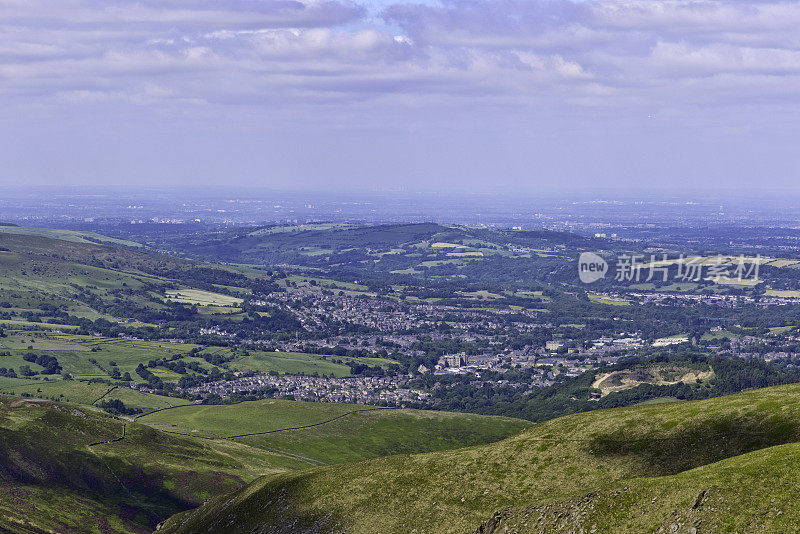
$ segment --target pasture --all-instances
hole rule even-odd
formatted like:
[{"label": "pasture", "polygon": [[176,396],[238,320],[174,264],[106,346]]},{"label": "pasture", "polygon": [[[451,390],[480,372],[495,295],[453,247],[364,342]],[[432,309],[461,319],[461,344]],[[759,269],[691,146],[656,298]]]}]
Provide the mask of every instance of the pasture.
[{"label": "pasture", "polygon": [[800,291],[796,290],[778,290],[768,289],[765,293],[766,296],[770,296],[784,298],[800,298]]},{"label": "pasture", "polygon": [[180,289],[178,290],[170,290],[166,291],[166,300],[192,305],[207,306],[235,306],[242,303],[244,299],[218,293],[196,289]]},{"label": "pasture", "polygon": [[530,422],[509,418],[456,413],[398,409],[378,409],[368,406],[350,404],[314,403],[279,400],[262,400],[224,406],[189,406],[158,412],[138,418],[137,422],[149,425],[160,430],[183,433],[199,437],[216,438],[263,432],[271,433],[234,439],[237,441],[268,450],[284,452],[303,457],[314,463],[336,463],[392,454],[451,449],[499,440],[514,434],[529,426]]},{"label": "pasture", "polygon": [[157,409],[188,404],[187,400],[145,393],[125,387],[118,387],[114,389],[106,383],[71,380],[62,380],[58,378],[46,381],[0,377],[0,395],[21,396],[26,396],[84,405],[90,405],[101,397],[105,400],[119,399],[128,407],[137,408],[146,412]]}]

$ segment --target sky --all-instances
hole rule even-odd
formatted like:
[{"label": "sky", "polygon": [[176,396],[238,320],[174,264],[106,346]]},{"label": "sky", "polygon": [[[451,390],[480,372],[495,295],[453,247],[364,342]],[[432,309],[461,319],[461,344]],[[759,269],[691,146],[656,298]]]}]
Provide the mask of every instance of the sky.
[{"label": "sky", "polygon": [[249,186],[304,190],[566,191],[598,187],[625,190],[751,190],[768,189],[800,191],[800,31],[800,2],[761,0],[428,0],[422,1],[364,0],[0,0],[0,181],[2,185]]}]

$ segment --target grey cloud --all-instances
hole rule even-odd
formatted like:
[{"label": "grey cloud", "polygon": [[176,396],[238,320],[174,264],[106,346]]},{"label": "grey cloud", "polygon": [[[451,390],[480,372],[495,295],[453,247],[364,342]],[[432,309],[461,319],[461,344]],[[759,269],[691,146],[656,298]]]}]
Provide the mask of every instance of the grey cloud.
[{"label": "grey cloud", "polygon": [[43,0],[28,0],[24,2],[0,2],[0,18],[6,25],[17,24],[47,28],[61,27],[79,30],[98,27],[125,28],[134,32],[143,27],[155,31],[165,28],[226,28],[298,26],[303,27],[338,25],[362,18],[365,12],[364,8],[348,0],[237,0],[217,1],[195,0],[177,1],[173,0],[157,1],[120,2],[109,0],[65,0],[55,3]]},{"label": "grey cloud", "polygon": [[[673,166],[671,151],[680,146],[687,155],[681,172],[736,170],[739,166],[717,156],[723,139],[743,139],[735,154],[746,153],[749,167],[766,160],[748,148],[763,143],[773,172],[780,172],[777,150],[795,133],[800,83],[800,3],[777,1],[661,0],[449,0],[412,2],[340,0],[143,0],[128,3],[109,0],[0,0],[0,125],[13,144],[17,130],[70,146],[72,132],[106,132],[112,116],[130,141],[106,148],[125,160],[125,144],[147,143],[149,132],[171,131],[173,135],[153,147],[168,154],[170,142],[191,154],[184,135],[221,154],[227,148],[214,145],[225,124],[236,139],[229,146],[249,146],[251,165],[283,161],[284,171],[306,159],[308,147],[338,146],[323,159],[339,164],[343,176],[354,160],[341,150],[350,140],[378,150],[388,167],[418,172],[428,162],[456,183],[461,176],[493,168],[476,156],[489,150],[520,182],[532,168],[577,173],[602,168],[611,175],[635,146],[642,155],[627,168],[633,173],[652,171],[651,161]],[[396,142],[414,147],[417,159],[392,160]],[[23,169],[37,165],[14,152],[6,155]],[[263,138],[280,147],[261,160]],[[294,131],[296,144],[288,144],[286,131]],[[106,137],[98,133],[91,140],[102,145]],[[616,154],[616,162],[604,161],[605,154]],[[132,170],[144,158],[130,158]],[[92,162],[93,146],[84,158]],[[364,177],[381,170],[373,166]]]},{"label": "grey cloud", "polygon": [[780,2],[667,0],[660,2],[637,0],[444,0],[438,5],[399,3],[387,6],[382,15],[389,26],[371,25],[366,8],[349,1],[319,0],[191,0],[143,1],[126,4],[104,0],[67,0],[54,6],[41,0],[0,3],[0,12],[6,22],[0,31],[0,73],[6,81],[0,87],[5,94],[60,94],[65,90],[106,90],[114,94],[140,94],[144,87],[162,86],[188,100],[212,102],[227,90],[226,101],[235,101],[237,90],[249,104],[253,85],[260,91],[297,89],[298,99],[313,103],[313,91],[333,85],[344,96],[350,83],[355,95],[415,92],[436,102],[442,90],[483,97],[489,92],[524,104],[562,97],[563,102],[598,103],[605,94],[621,104],[640,102],[658,106],[680,99],[682,91],[688,103],[697,101],[697,90],[710,102],[728,101],[738,87],[744,97],[754,91],[748,76],[785,77],[782,91],[798,89],[793,77],[800,67],[800,39],[794,30],[800,23],[800,3]]}]

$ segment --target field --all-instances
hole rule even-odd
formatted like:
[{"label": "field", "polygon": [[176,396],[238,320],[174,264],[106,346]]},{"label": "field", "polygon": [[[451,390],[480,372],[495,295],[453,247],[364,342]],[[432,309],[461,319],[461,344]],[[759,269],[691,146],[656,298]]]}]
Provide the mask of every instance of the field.
[{"label": "field", "polygon": [[173,301],[192,305],[196,304],[202,306],[234,306],[242,303],[243,299],[217,293],[195,289],[182,289],[180,290],[167,290],[166,295],[167,299]]},{"label": "field", "polygon": [[[77,380],[108,379],[115,368],[123,375],[128,372],[134,380],[139,378],[136,374],[136,369],[139,364],[147,365],[151,360],[179,356],[187,364],[196,364],[209,371],[218,367],[202,359],[204,355],[218,355],[233,359],[229,364],[231,370],[254,371],[265,374],[270,372],[342,377],[351,376],[351,371],[347,364],[352,361],[371,366],[387,367],[397,363],[390,359],[340,357],[288,352],[249,351],[246,355],[232,353],[230,349],[219,347],[204,348],[198,345],[184,343],[180,344],[80,335],[63,332],[6,330],[6,337],[0,337],[0,350],[7,350],[9,355],[0,355],[0,366],[17,370],[23,365],[29,366],[35,374],[44,369],[35,363],[24,361],[23,356],[29,353],[50,355],[56,357],[63,370]],[[150,370],[164,381],[174,382],[180,379],[181,375],[162,367],[155,367]],[[196,357],[189,354],[192,349],[202,349]]]},{"label": "field", "polygon": [[[187,353],[198,345],[107,338],[63,333],[48,333],[33,332],[29,333],[16,333],[2,340],[4,346],[13,349],[11,357],[0,357],[0,366],[10,366],[16,368],[22,363],[21,355],[29,350],[36,350],[37,354],[41,353],[55,356],[65,372],[72,374],[76,378],[107,378],[112,367],[111,362],[115,363],[121,373],[130,372],[134,377],[136,367],[141,363],[146,364],[149,360]],[[30,364],[32,368],[37,369],[36,364]]]},{"label": "field", "polygon": [[203,500],[240,487],[257,476],[296,468],[302,465],[292,458],[232,442],[210,442],[160,433],[146,426],[121,421],[90,408],[25,399],[0,397],[0,454],[3,458],[3,476],[0,482],[0,532],[79,532],[96,533],[127,532],[151,532],[159,522],[173,513],[201,504]]},{"label": "field", "polygon": [[[28,526],[25,532],[151,532],[159,522],[179,511],[199,505],[205,500],[236,489],[260,476],[288,472],[328,463],[367,458],[383,453],[432,451],[490,442],[510,436],[530,425],[527,421],[472,415],[401,410],[374,418],[355,419],[356,413],[326,424],[328,420],[365,406],[276,401],[260,401],[227,406],[186,406],[145,415],[136,422],[112,417],[87,404],[107,391],[107,385],[65,381],[38,384],[42,391],[32,391],[30,381],[1,378],[0,390],[18,388],[16,397],[0,397],[0,457],[4,458],[0,492],[0,531],[16,531],[23,520]],[[119,398],[135,406],[137,396],[145,397],[150,408],[166,407],[178,401],[117,388],[103,398]],[[216,433],[258,431],[277,430],[275,439],[205,439]],[[72,405],[19,396],[26,387],[34,395],[69,396]],[[320,422],[313,429],[279,431]]]},{"label": "field", "polygon": [[256,433],[269,433],[264,435],[236,438],[242,443],[269,450],[286,452],[306,459],[312,464],[330,464],[391,454],[441,450],[496,441],[520,431],[531,423],[517,419],[431,411],[383,409],[355,404],[311,403],[282,400],[262,400],[226,406],[190,406],[158,412],[138,418],[137,421],[167,432],[177,432],[209,438],[217,438]]},{"label": "field", "polygon": [[398,455],[261,478],[246,489],[169,520],[165,534],[223,532],[213,525],[226,525],[227,532],[251,532],[268,525],[277,531],[293,524],[323,532],[471,532],[498,511],[497,521],[511,532],[589,531],[604,532],[689,532],[688,527],[709,532],[789,532],[796,526],[797,478],[800,474],[800,386],[792,384],[703,401],[644,405],[572,415],[532,426],[518,435],[496,443],[469,448],[418,455]]},{"label": "field", "polygon": [[785,267],[794,266],[800,262],[799,260],[780,259],[769,262],[765,264],[774,267],[780,267],[778,268]]},{"label": "field", "polygon": [[764,293],[768,296],[771,296],[787,298],[800,298],[800,291],[796,290],[775,290],[769,289]]},{"label": "field", "polygon": [[623,299],[606,296],[593,293],[589,293],[588,296],[591,301],[614,306],[627,306],[631,303]]},{"label": "field", "polygon": [[0,226],[0,232],[11,234],[37,236],[63,240],[78,243],[97,243],[119,245],[139,248],[142,244],[131,241],[117,239],[91,232],[85,232],[45,228],[40,228],[9,226]]},{"label": "field", "polygon": [[174,406],[189,404],[187,400],[145,393],[125,387],[114,387],[105,383],[55,379],[50,381],[31,380],[0,377],[0,395],[27,396],[34,398],[46,399],[77,404],[90,405],[102,397],[105,400],[119,399],[124,402],[127,407],[149,411]]},{"label": "field", "polygon": [[689,339],[687,334],[679,334],[671,336],[657,339],[653,341],[653,347],[660,347],[678,344],[687,343]]},{"label": "field", "polygon": [[735,278],[723,277],[718,278],[714,279],[714,283],[722,285],[732,285],[739,286],[752,287],[760,283],[761,281],[757,279]]}]

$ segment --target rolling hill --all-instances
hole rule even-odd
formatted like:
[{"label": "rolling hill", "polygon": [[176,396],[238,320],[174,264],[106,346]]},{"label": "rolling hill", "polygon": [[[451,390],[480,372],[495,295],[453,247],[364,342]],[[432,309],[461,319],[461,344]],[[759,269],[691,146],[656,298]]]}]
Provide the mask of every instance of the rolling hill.
[{"label": "rolling hill", "polygon": [[208,498],[240,487],[260,474],[296,468],[297,462],[285,456],[231,442],[207,442],[182,436],[173,436],[156,431],[149,427],[111,417],[93,408],[25,398],[0,397],[0,530],[6,532],[148,532],[170,514],[199,505]]},{"label": "rolling hill", "polygon": [[488,268],[497,276],[498,265],[515,274],[510,279],[523,275],[530,277],[531,262],[536,261],[537,276],[549,273],[570,259],[575,248],[591,246],[597,249],[608,244],[603,241],[585,238],[574,234],[551,231],[518,231],[448,226],[431,223],[416,224],[352,225],[316,224],[235,229],[197,238],[173,239],[168,246],[195,257],[213,261],[232,261],[244,264],[278,264],[317,269],[332,269],[357,274],[361,280],[375,278],[373,271],[398,275],[430,275],[447,278],[462,272],[475,279],[484,278]]},{"label": "rolling hill", "polygon": [[571,415],[535,425],[512,438],[491,444],[427,454],[393,456],[262,477],[244,489],[210,501],[202,507],[170,518],[158,533],[181,533],[388,532],[621,532],[783,532],[796,530],[800,520],[797,505],[797,466],[800,459],[800,385],[786,385],[712,399],[672,404],[644,405]]},{"label": "rolling hill", "polygon": [[302,457],[312,465],[337,463],[393,454],[445,450],[496,441],[516,433],[531,424],[526,421],[511,418],[448,412],[382,408],[352,404],[299,402],[274,399],[267,399],[230,405],[192,405],[161,411],[138,417],[137,421],[169,433],[176,433],[211,439],[236,436],[236,441],[271,451],[277,450]]},{"label": "rolling hill", "polygon": [[[91,406],[58,403],[39,399],[0,397],[0,531],[21,532],[148,532],[174,513],[198,506],[208,499],[243,487],[258,476],[292,471],[322,464],[367,458],[400,450],[416,452],[447,449],[502,439],[527,426],[528,422],[501,418],[404,410],[387,418],[350,415],[355,406],[278,401],[229,406],[190,406],[162,411],[142,418],[142,423],[110,416]],[[233,440],[224,437],[238,433],[266,431],[271,434]],[[300,427],[313,425],[306,436]]]},{"label": "rolling hill", "polygon": [[141,248],[142,244],[132,241],[114,238],[93,232],[45,228],[24,227],[13,225],[0,225],[0,233],[7,234],[34,236],[44,237],[78,243],[89,243]]}]

